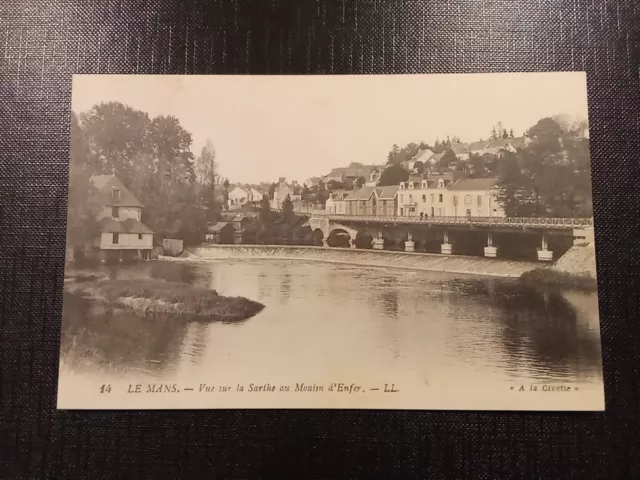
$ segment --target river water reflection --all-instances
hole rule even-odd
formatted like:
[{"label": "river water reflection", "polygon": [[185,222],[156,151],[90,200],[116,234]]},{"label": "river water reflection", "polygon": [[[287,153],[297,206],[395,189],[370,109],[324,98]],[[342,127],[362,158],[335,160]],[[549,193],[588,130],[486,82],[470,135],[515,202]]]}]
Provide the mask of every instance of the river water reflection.
[{"label": "river water reflection", "polygon": [[360,378],[364,375],[392,378],[399,372],[425,384],[484,377],[492,384],[517,381],[570,382],[583,385],[600,385],[602,381],[597,299],[596,293],[544,292],[525,287],[515,280],[341,265],[270,260],[188,263],[160,261],[108,270],[115,278],[158,278],[213,288],[223,295],[242,296],[264,303],[265,307],[259,314],[239,324],[201,323],[164,318],[142,318],[127,312],[109,312],[85,300],[65,295],[60,376],[76,374],[143,375],[161,381],[169,377],[202,378],[216,372],[249,373],[257,378],[285,375],[293,381],[302,378],[327,378],[337,374]]}]

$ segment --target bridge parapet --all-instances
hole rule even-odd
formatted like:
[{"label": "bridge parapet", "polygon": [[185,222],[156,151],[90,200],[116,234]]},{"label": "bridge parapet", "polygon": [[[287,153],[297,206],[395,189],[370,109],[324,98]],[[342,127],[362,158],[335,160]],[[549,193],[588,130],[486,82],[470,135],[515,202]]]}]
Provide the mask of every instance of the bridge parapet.
[{"label": "bridge parapet", "polygon": [[314,214],[315,217],[320,217],[337,222],[376,223],[389,223],[413,225],[458,225],[492,227],[527,228],[562,229],[588,228],[593,227],[593,218],[540,218],[518,217],[427,217],[379,216],[371,215],[367,216],[334,214]]}]

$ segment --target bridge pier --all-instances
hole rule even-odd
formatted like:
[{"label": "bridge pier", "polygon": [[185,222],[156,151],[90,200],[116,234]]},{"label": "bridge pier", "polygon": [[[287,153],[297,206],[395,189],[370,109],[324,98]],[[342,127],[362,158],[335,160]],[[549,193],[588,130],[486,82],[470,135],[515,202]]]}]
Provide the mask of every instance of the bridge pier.
[{"label": "bridge pier", "polygon": [[452,253],[452,244],[449,243],[449,239],[448,232],[446,229],[444,232],[444,237],[443,242],[441,245],[441,253],[447,255],[451,255]]},{"label": "bridge pier", "polygon": [[376,238],[374,238],[372,242],[374,251],[375,250],[383,250],[384,248],[384,241],[383,237],[382,230],[378,229]]},{"label": "bridge pier", "polygon": [[546,234],[543,232],[542,234],[541,249],[537,251],[537,256],[539,261],[544,261],[549,262],[553,260],[553,252],[548,249]]},{"label": "bridge pier", "polygon": [[415,243],[412,239],[412,234],[410,230],[408,232],[408,238],[406,242],[405,240],[405,252],[414,252]]},{"label": "bridge pier", "polygon": [[492,258],[496,258],[497,256],[497,247],[494,247],[492,241],[492,233],[488,231],[487,238],[487,245],[484,249],[484,256],[487,257]]}]

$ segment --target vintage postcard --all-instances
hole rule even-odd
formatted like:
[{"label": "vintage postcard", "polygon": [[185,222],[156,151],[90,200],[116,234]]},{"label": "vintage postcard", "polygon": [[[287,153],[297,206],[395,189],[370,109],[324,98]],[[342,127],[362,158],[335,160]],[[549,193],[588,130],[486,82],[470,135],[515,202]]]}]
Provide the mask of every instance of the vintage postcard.
[{"label": "vintage postcard", "polygon": [[596,272],[586,76],[580,72],[448,75],[312,76],[150,76],[82,75],[73,77],[67,240],[58,400],[60,409],[200,409],[293,408],[513,410],[604,410],[604,401]]}]

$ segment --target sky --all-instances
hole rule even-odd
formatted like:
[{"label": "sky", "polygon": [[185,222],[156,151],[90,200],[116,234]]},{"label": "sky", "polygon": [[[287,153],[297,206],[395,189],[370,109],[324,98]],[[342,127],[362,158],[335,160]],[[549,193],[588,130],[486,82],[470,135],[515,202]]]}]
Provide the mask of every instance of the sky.
[{"label": "sky", "polygon": [[348,166],[352,161],[367,164],[384,164],[393,144],[402,147],[410,142],[431,142],[454,135],[467,142],[488,138],[493,126],[499,121],[518,136],[542,118],[562,113],[587,118],[586,74],[582,72],[467,74],[461,75],[260,76],[76,75],[73,80],[72,109],[78,114],[101,102],[117,101],[146,112],[152,117],[158,115],[174,115],[193,136],[192,152],[197,156],[208,138],[213,142],[220,175],[240,183],[274,182],[280,177],[301,182],[310,177],[326,174],[334,167]]}]

